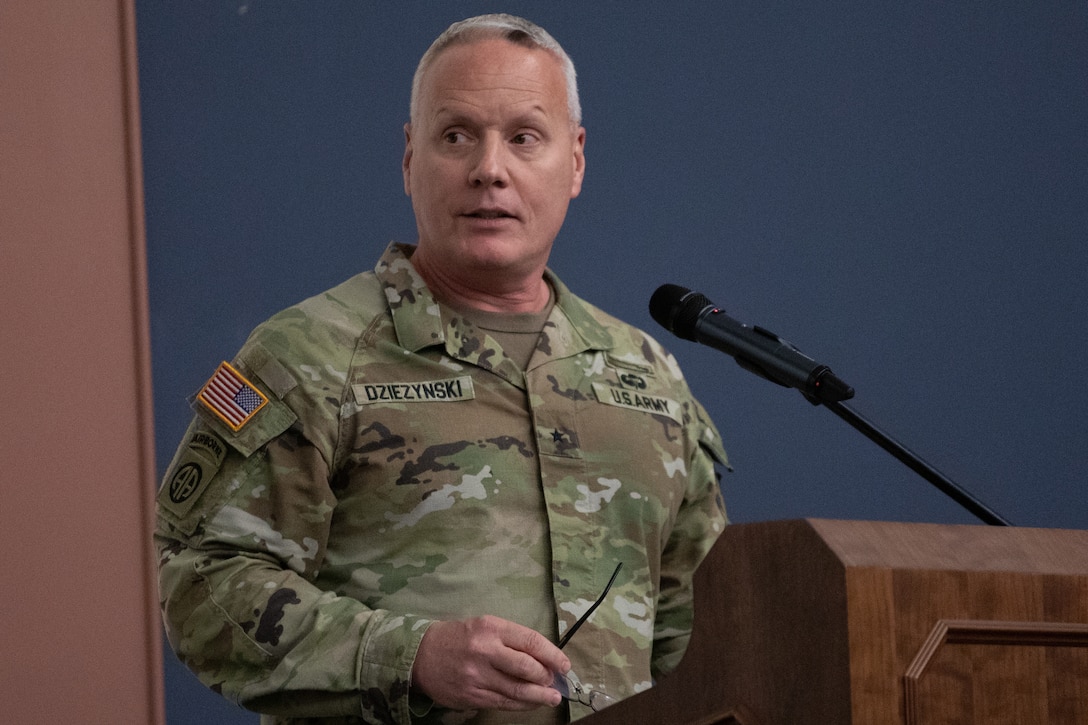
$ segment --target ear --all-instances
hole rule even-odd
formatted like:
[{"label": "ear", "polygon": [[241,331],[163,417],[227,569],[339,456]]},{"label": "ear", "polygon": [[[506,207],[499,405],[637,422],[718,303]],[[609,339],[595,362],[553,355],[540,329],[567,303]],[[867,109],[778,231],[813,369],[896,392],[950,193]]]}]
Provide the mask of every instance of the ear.
[{"label": "ear", "polygon": [[585,153],[584,155],[586,133],[584,127],[579,127],[573,139],[573,169],[571,193],[570,199],[576,198],[580,193],[585,171]]},{"label": "ear", "polygon": [[405,149],[402,164],[402,170],[404,185],[404,190],[407,196],[411,196],[410,179],[410,164],[413,152],[411,136],[411,127],[410,123],[406,123],[404,127],[405,141]]}]

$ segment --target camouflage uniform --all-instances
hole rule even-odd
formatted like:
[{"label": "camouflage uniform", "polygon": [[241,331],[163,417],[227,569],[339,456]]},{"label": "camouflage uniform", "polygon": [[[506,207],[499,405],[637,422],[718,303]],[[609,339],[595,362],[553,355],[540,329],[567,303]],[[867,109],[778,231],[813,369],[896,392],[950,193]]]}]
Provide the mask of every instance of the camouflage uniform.
[{"label": "camouflage uniform", "polygon": [[[557,300],[526,371],[507,359],[494,340],[436,301],[408,262],[412,247],[393,244],[371,273],[365,273],[277,315],[256,329],[234,361],[242,422],[201,392],[194,420],[165,476],[159,499],[156,533],[165,623],[173,648],[206,685],[247,707],[277,716],[264,721],[329,723],[550,722],[566,718],[562,707],[528,714],[481,712],[476,717],[422,706],[408,688],[413,660],[426,626],[432,621],[491,613],[521,623],[555,639],[598,597],[618,561],[625,564],[607,599],[564,649],[582,683],[616,697],[630,696],[679,663],[692,623],[690,577],[726,522],[713,461],[726,461],[718,433],[685,384],[674,360],[651,338],[580,300],[548,273]],[[590,710],[572,702],[569,716],[582,717]]]}]

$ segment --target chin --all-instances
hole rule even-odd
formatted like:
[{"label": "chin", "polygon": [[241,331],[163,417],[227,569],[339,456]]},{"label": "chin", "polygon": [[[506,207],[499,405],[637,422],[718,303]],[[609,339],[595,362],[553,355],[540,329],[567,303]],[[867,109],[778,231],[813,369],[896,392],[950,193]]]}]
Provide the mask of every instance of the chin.
[{"label": "chin", "polygon": [[473,264],[481,268],[498,270],[519,268],[533,265],[534,261],[540,258],[539,254],[530,251],[526,242],[520,240],[484,239],[482,240],[468,240],[463,247],[466,253],[466,257],[472,260]]}]

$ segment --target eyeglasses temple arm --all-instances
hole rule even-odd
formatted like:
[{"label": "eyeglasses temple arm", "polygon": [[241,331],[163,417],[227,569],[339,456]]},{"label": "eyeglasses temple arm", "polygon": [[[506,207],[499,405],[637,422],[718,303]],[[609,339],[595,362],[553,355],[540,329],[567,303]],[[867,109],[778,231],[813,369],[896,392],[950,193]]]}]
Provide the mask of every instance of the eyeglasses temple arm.
[{"label": "eyeglasses temple arm", "polygon": [[614,571],[604,590],[598,598],[590,607],[575,623],[565,634],[560,640],[557,646],[560,650],[565,646],[570,639],[603,601],[617,577],[623,562],[619,562]]}]

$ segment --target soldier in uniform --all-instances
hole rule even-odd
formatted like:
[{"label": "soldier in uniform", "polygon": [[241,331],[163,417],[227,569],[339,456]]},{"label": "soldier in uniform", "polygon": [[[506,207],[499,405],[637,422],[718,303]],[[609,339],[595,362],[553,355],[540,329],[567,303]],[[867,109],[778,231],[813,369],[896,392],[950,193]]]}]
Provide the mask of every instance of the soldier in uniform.
[{"label": "soldier in uniform", "polygon": [[[414,79],[402,174],[418,223],[416,245],[390,244],[373,269],[280,313],[258,327],[232,361],[222,363],[194,398],[194,419],[167,471],[159,497],[156,531],[164,621],[173,649],[207,686],[276,723],[556,723],[585,716],[605,703],[640,692],[678,664],[693,625],[691,576],[726,523],[715,466],[726,462],[719,433],[690,392],[674,359],[654,340],[572,294],[545,265],[571,199],[578,195],[586,166],[574,67],[551,35],[523,19],[497,14],[455,23],[425,53]],[[615,583],[569,644],[557,645],[600,596],[611,575]]]}]

